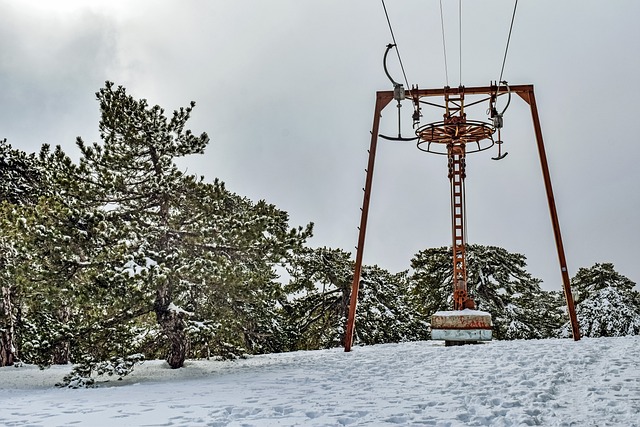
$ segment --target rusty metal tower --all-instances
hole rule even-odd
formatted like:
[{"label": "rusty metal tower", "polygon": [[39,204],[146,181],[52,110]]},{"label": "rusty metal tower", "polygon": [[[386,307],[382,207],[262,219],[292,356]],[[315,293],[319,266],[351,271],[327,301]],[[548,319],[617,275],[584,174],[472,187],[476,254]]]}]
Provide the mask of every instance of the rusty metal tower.
[{"label": "rusty metal tower", "polygon": [[[533,85],[510,86],[494,83],[488,86],[429,89],[412,88],[406,95],[414,103],[414,121],[419,120],[421,105],[435,105],[425,99],[441,98],[444,103],[445,113],[442,121],[416,127],[416,136],[412,138],[397,138],[383,137],[401,141],[416,140],[418,148],[423,151],[447,156],[451,195],[452,244],[453,254],[453,282],[454,310],[459,311],[474,307],[474,303],[468,295],[465,252],[465,196],[466,158],[467,154],[486,150],[497,145],[498,153],[496,160],[503,158],[507,153],[502,153],[502,142],[499,135],[502,124],[502,113],[498,113],[495,107],[496,98],[505,95],[517,95],[529,105],[553,230],[567,305],[574,339],[579,340],[580,334],[570,285],[570,281],[543,139]],[[381,115],[384,108],[395,99],[399,102],[405,98],[405,92],[396,85],[394,91],[379,91],[376,96],[362,211],[345,340],[345,351],[350,351],[355,327],[355,318],[373,179]],[[488,101],[491,122],[467,120],[465,109],[466,97],[472,95],[485,97],[473,104]]]}]

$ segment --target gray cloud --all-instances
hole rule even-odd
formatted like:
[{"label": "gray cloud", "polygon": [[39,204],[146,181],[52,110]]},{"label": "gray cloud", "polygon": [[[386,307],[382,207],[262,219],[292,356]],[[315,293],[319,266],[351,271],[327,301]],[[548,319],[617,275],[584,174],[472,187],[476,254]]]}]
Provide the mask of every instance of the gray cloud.
[{"label": "gray cloud", "polygon": [[[75,134],[95,139],[98,110],[92,95],[108,78],[126,86],[132,94],[171,109],[195,100],[193,131],[207,131],[213,140],[206,154],[183,163],[190,172],[223,179],[231,189],[256,199],[264,198],[290,212],[293,224],[316,221],[316,236],[310,243],[352,249],[356,242],[375,91],[391,89],[381,67],[383,48],[391,40],[380,3],[366,1],[194,1],[140,1],[124,3],[118,8],[50,18],[1,1],[0,130],[14,145],[33,148],[45,140],[72,150]],[[635,23],[640,7],[635,1],[601,2],[539,0],[520,3],[504,77],[511,82],[535,85],[570,271],[608,260],[631,279],[640,280],[635,246],[640,230],[634,220],[640,201],[636,187],[640,179],[636,161],[639,148],[630,129],[637,119],[638,89],[632,84],[640,69],[637,53],[640,29]],[[469,235],[472,242],[498,245],[527,255],[532,275],[543,278],[547,288],[560,289],[560,278],[529,112],[522,100],[514,99],[505,119],[504,137],[509,157],[493,163],[485,153],[469,157],[468,199]],[[409,145],[380,143],[365,260],[396,271],[408,268],[410,257],[419,249],[449,244],[448,182],[443,158],[424,155]],[[410,84],[438,88],[445,84],[438,2],[386,0]],[[465,86],[484,85],[498,78],[513,1],[463,2],[462,79]],[[457,86],[460,77],[456,2],[444,2],[450,85]],[[395,134],[395,109],[392,105],[383,114],[382,131]],[[398,65],[390,60],[392,74],[400,76]],[[412,132],[408,115],[403,132]]]},{"label": "gray cloud", "polygon": [[81,130],[96,129],[98,110],[95,104],[87,108],[94,98],[94,92],[101,86],[113,65],[114,42],[112,37],[115,30],[113,24],[101,16],[88,12],[77,15],[67,20],[53,18],[46,14],[20,7],[11,2],[0,2],[0,104],[1,127],[2,135],[15,145],[29,151],[35,151],[43,143],[71,145]]}]

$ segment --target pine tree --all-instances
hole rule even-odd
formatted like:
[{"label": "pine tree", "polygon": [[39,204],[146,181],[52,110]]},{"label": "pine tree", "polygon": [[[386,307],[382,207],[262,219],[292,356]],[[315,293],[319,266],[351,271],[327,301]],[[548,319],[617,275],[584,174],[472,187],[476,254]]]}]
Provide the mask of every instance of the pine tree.
[{"label": "pine tree", "polygon": [[[19,356],[17,348],[16,335],[16,330],[18,319],[18,301],[17,288],[14,282],[15,272],[15,261],[17,257],[15,247],[8,237],[3,233],[0,237],[0,367],[13,365]],[[0,202],[0,230],[4,217],[2,213],[7,207],[7,202]]]},{"label": "pine tree", "polygon": [[[571,284],[576,306],[576,312],[582,336],[590,337],[640,335],[640,314],[639,293],[634,290],[635,283],[615,270],[614,265],[610,263],[597,263],[589,268],[580,268],[572,280]],[[570,325],[565,324],[560,331],[560,336],[570,336]]]},{"label": "pine tree", "polygon": [[[269,326],[268,317],[281,290],[274,271],[275,265],[282,263],[311,235],[312,227],[289,229],[287,213],[263,201],[255,203],[229,192],[221,182],[205,183],[203,179],[180,172],[176,164],[177,158],[202,153],[209,140],[205,132],[198,137],[185,127],[194,105],[174,111],[170,119],[159,106],[150,107],[146,100],[136,100],[123,89],[108,82],[97,94],[102,114],[99,128],[102,142],[87,145],[79,138],[78,145],[82,153],[80,168],[82,199],[95,203],[118,220],[118,241],[127,246],[126,253],[135,273],[133,279],[143,295],[153,294],[152,306],[159,328],[147,328],[145,334],[151,338],[142,345],[149,355],[162,350],[157,344],[162,336],[169,343],[164,355],[172,368],[180,367],[194,345],[198,354],[214,352],[226,356],[266,350],[277,344],[271,338],[279,333]],[[143,309],[146,302],[144,298],[131,302]]]},{"label": "pine tree", "polygon": [[[74,372],[63,384],[90,386],[92,373],[126,375],[143,356],[166,357],[171,367],[180,367],[186,357],[218,356],[225,357],[289,349],[289,336],[282,318],[282,305],[287,297],[276,271],[289,262],[312,234],[312,226],[289,228],[287,213],[264,201],[254,202],[227,190],[222,182],[205,183],[202,179],[179,171],[174,161],[181,156],[202,152],[208,140],[206,133],[197,137],[184,128],[194,104],[166,118],[160,106],[149,107],[145,100],[135,100],[109,82],[97,95],[103,115],[99,126],[102,142],[89,145],[78,139],[82,157],[79,165],[75,165],[58,146],[54,151],[44,145],[38,157],[4,147],[11,156],[21,160],[21,175],[38,177],[24,182],[23,187],[3,189],[7,199],[0,204],[0,267],[0,288],[0,355],[4,363],[11,363],[19,355],[23,362],[43,364],[75,362]],[[32,183],[38,183],[37,198],[23,197]]]},{"label": "pine tree", "polygon": [[[18,335],[21,308],[20,295],[16,273],[19,257],[19,244],[13,240],[11,230],[17,225],[7,221],[13,209],[21,209],[27,206],[33,206],[46,192],[41,161],[33,154],[27,154],[20,150],[14,149],[5,140],[0,140],[0,284],[0,366],[12,365],[19,357],[19,344],[20,340]],[[44,146],[42,150],[47,150],[49,146]]]},{"label": "pine tree", "polygon": [[[290,324],[289,329],[292,335],[293,349],[311,349],[335,347],[343,344],[346,322],[349,308],[354,265],[349,254],[341,250],[323,247],[316,249],[308,248],[301,252],[290,267],[291,282],[288,287],[290,298],[283,306]],[[354,335],[354,343],[366,345],[422,339],[426,338],[428,327],[415,316],[409,305],[409,293],[406,273],[392,274],[377,266],[363,266],[361,277]]]},{"label": "pine tree", "polygon": [[16,205],[23,205],[34,204],[43,193],[42,172],[38,159],[34,154],[27,154],[20,150],[14,149],[9,145],[5,139],[0,141],[0,201],[4,201]]},{"label": "pine tree", "polygon": [[635,283],[626,277],[617,272],[612,263],[597,263],[589,268],[579,268],[576,274],[571,281],[572,290],[575,302],[579,304],[592,296],[599,291],[609,288],[615,288],[624,294],[628,294],[631,299],[635,293],[634,291]]},{"label": "pine tree", "polygon": [[263,200],[255,203],[244,197],[228,192],[221,182],[216,181],[212,184],[198,183],[198,197],[193,197],[188,203],[189,208],[183,211],[185,218],[192,217],[193,212],[201,212],[201,218],[196,222],[197,226],[189,231],[183,229],[190,237],[190,243],[185,246],[184,267],[181,271],[184,291],[180,293],[180,304],[192,314],[188,323],[194,356],[202,356],[212,354],[227,358],[249,353],[260,353],[286,350],[286,337],[279,315],[280,302],[287,297],[276,273],[276,267],[286,264],[301,249],[304,242],[312,234],[312,224],[304,228],[290,229],[288,223],[288,214]]},{"label": "pine tree", "polygon": [[19,313],[16,330],[18,334],[21,361],[43,365],[75,361],[92,356],[97,360],[108,356],[115,346],[105,349],[104,337],[109,335],[114,342],[122,342],[123,325],[137,315],[122,315],[129,311],[129,302],[136,299],[136,289],[124,268],[123,246],[108,236],[114,233],[114,225],[103,212],[89,212],[70,207],[55,198],[42,197],[36,206],[16,207],[3,210],[3,232],[8,233],[16,249],[16,261],[11,271],[11,279],[15,286]]},{"label": "pine tree", "polygon": [[[476,245],[472,244],[467,246],[467,263],[468,285],[470,295],[475,301],[478,309],[486,311],[492,315],[494,337],[498,339],[535,338],[547,337],[559,325],[559,313],[556,309],[556,297],[542,290],[540,286],[540,280],[532,277],[525,269],[527,260],[523,255],[510,253],[500,247]],[[413,272],[410,278],[412,285],[412,303],[426,321],[436,311],[452,309],[452,254],[450,248],[440,247],[421,251],[413,258],[411,264]]]},{"label": "pine tree", "polygon": [[285,303],[283,309],[289,324],[288,329],[291,333],[292,349],[314,349],[335,347],[342,344],[348,312],[351,282],[353,275],[353,263],[350,259],[350,254],[339,249],[323,248],[305,248],[294,259],[288,269],[291,279],[287,289],[291,299]]},{"label": "pine tree", "polygon": [[411,304],[422,318],[429,321],[432,314],[438,311],[449,310],[453,307],[452,292],[453,294],[452,276],[453,272],[451,263],[452,253],[446,246],[437,248],[431,248],[418,252],[411,261],[410,287],[411,295]]},{"label": "pine tree", "polygon": [[[132,313],[128,299],[136,300],[137,292],[125,268],[124,245],[114,237],[120,226],[115,215],[79,197],[77,168],[59,146],[53,152],[48,145],[43,145],[39,156],[12,151],[15,158],[29,159],[30,175],[36,177],[28,183],[37,183],[37,187],[26,186],[35,197],[15,197],[0,203],[0,244],[6,249],[0,257],[3,268],[0,277],[3,299],[0,309],[0,324],[3,330],[2,348],[12,348],[13,356],[3,351],[4,364],[15,360],[47,366],[53,363],[79,363],[94,367],[96,362],[129,354],[134,330],[129,324],[143,313]],[[10,193],[21,195],[21,190]],[[85,374],[91,375],[91,367]]]},{"label": "pine tree", "polygon": [[145,99],[137,100],[127,94],[123,87],[114,87],[113,83],[109,82],[96,94],[100,104],[101,114],[99,129],[102,142],[86,145],[79,137],[77,143],[82,153],[81,164],[86,199],[102,204],[104,208],[116,212],[128,227],[122,231],[122,239],[129,242],[131,251],[136,261],[152,265],[141,287],[154,289],[155,295],[153,307],[162,333],[168,341],[167,361],[172,368],[182,367],[188,348],[186,325],[188,313],[173,303],[179,282],[180,236],[174,230],[172,220],[182,198],[186,197],[183,177],[174,160],[187,155],[202,153],[209,139],[205,132],[198,137],[185,127],[195,103],[175,111],[170,119],[164,115],[164,110],[158,106],[150,107]]},{"label": "pine tree", "polygon": [[368,345],[386,343],[423,340],[429,338],[429,325],[415,310],[411,305],[410,286],[407,276],[407,272],[392,274],[377,266],[365,266],[362,271],[354,335],[354,343]]}]

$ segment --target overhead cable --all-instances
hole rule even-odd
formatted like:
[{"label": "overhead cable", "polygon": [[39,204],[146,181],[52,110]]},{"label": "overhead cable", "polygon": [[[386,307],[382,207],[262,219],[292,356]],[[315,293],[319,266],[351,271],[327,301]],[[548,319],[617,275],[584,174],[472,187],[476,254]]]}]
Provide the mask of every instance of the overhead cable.
[{"label": "overhead cable", "polygon": [[515,17],[518,3],[518,0],[515,0],[515,2],[512,16],[506,46],[502,63],[500,74],[497,84],[498,82],[498,86],[502,81],[503,74],[506,61],[507,55],[508,50],[513,27]]},{"label": "overhead cable", "polygon": [[459,14],[459,85],[462,86],[462,7],[461,0],[459,0],[458,4]]},{"label": "overhead cable", "polygon": [[384,0],[381,0],[384,11],[390,32],[392,37],[393,43],[395,45],[398,58],[403,75],[404,79],[407,89],[409,88],[409,84],[408,81],[403,64],[393,30],[387,10]]},{"label": "overhead cable", "polygon": [[447,57],[445,38],[445,29],[444,24],[443,11],[442,0],[440,0],[440,16],[441,20],[442,40],[443,48],[444,62],[445,74],[446,86],[449,86],[448,72]]}]

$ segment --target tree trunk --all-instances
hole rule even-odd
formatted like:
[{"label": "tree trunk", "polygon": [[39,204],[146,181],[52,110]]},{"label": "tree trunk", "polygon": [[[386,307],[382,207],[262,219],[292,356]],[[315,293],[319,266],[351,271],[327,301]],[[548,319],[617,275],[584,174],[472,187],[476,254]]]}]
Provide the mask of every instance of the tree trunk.
[{"label": "tree trunk", "polygon": [[[154,304],[157,320],[163,333],[169,341],[169,349],[166,360],[172,369],[181,368],[184,363],[188,349],[188,338],[186,332],[186,321],[188,313],[171,304],[173,285],[170,278],[168,281],[159,283],[157,289],[155,305]],[[168,229],[170,221],[171,197],[167,190],[157,195],[157,199],[159,211],[159,229],[163,231],[158,242],[159,253],[166,253],[170,249]],[[155,145],[151,143],[148,147],[156,178],[160,180],[167,176],[160,159],[160,155]]]},{"label": "tree trunk", "polygon": [[[341,297],[341,303],[340,307],[344,317],[345,321],[349,318],[351,290],[351,287],[349,283],[344,283],[342,287]],[[342,334],[340,341],[340,344],[343,348],[345,344],[346,334]],[[355,334],[355,328],[354,330],[354,336]]]},{"label": "tree trunk", "polygon": [[160,321],[164,334],[168,337],[170,345],[169,351],[166,360],[172,369],[181,368],[184,364],[188,348],[188,340],[185,329],[185,313],[168,310],[161,316],[163,317]]},{"label": "tree trunk", "polygon": [[17,351],[14,344],[15,318],[11,296],[12,296],[11,288],[7,286],[0,287],[0,367],[7,366],[11,366],[17,358]]},{"label": "tree trunk", "polygon": [[166,360],[172,369],[181,368],[185,360],[189,345],[186,329],[186,320],[188,313],[170,304],[168,287],[160,286],[157,293],[155,307],[156,317],[164,336],[169,340],[169,348]]},{"label": "tree trunk", "polygon": [[[70,361],[71,346],[69,341],[67,340],[56,343],[52,350],[52,364],[61,365],[68,364]],[[58,319],[64,324],[68,324],[70,317],[70,310],[68,306],[65,306],[58,310]]]}]

